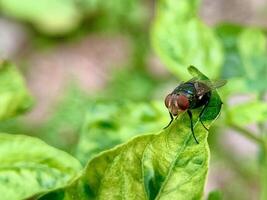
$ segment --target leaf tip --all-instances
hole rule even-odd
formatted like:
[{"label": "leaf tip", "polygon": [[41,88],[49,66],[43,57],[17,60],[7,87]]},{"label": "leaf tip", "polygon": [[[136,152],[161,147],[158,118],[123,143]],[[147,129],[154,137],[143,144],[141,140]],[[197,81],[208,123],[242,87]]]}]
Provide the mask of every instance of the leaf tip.
[{"label": "leaf tip", "polygon": [[195,66],[191,65],[188,67],[188,72],[193,76],[195,76],[199,74],[200,74],[200,72]]}]

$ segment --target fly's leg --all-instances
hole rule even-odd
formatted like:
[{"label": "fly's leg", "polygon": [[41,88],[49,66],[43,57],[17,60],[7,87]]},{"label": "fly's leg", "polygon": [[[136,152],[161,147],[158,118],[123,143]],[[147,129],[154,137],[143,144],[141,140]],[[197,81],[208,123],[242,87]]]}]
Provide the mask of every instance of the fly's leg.
[{"label": "fly's leg", "polygon": [[204,124],[202,120],[202,116],[207,107],[209,102],[207,102],[204,106],[199,115],[199,119],[203,127],[208,131],[210,130],[204,125]]},{"label": "fly's leg", "polygon": [[195,136],[193,126],[192,112],[189,110],[187,110],[188,116],[189,114],[190,122],[191,131],[195,141],[196,141],[197,144],[199,144],[199,143]]},{"label": "fly's leg", "polygon": [[172,114],[169,112],[169,113],[171,120],[167,126],[163,128],[165,129],[169,127],[173,121],[173,119],[174,119]]}]

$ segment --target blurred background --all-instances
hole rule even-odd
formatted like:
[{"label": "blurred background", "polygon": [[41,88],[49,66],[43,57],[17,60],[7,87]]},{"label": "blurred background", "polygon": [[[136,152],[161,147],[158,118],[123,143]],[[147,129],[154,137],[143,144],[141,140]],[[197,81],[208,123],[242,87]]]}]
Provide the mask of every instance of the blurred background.
[{"label": "blurred background", "polygon": [[[211,149],[211,164],[206,192],[218,189],[223,193],[224,199],[237,199],[248,200],[259,199],[264,187],[267,193],[267,181],[261,180],[262,173],[267,174],[266,153],[256,140],[266,134],[267,108],[266,102],[267,68],[266,30],[267,24],[267,0],[218,0],[188,1],[189,11],[182,7],[174,18],[178,25],[171,26],[164,22],[166,13],[162,12],[156,13],[159,8],[154,0],[39,0],[0,0],[0,59],[7,59],[15,63],[23,76],[34,100],[32,108],[23,115],[0,122],[0,131],[15,134],[25,134],[41,138],[51,145],[69,152],[74,155],[84,164],[92,157],[101,151],[112,147],[138,134],[158,131],[168,123],[168,113],[163,104],[164,97],[182,80],[187,80],[189,76],[186,69],[188,65],[193,64],[212,79],[224,78],[228,80],[227,86],[219,91],[225,104],[221,116],[212,128],[209,137]],[[161,53],[173,45],[180,47],[178,58],[168,58]],[[193,27],[189,23],[191,19],[201,23]],[[172,64],[172,59],[180,64]]]}]

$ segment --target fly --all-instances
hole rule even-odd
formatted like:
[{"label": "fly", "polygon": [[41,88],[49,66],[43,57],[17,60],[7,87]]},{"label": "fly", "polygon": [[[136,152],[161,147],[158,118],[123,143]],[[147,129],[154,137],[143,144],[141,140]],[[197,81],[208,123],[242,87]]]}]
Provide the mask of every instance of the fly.
[{"label": "fly", "polygon": [[203,127],[208,130],[204,124],[202,120],[202,116],[206,109],[210,101],[212,91],[226,84],[226,80],[221,80],[213,82],[206,80],[197,80],[197,77],[179,85],[174,89],[172,93],[168,94],[165,99],[165,106],[168,108],[171,120],[165,128],[169,127],[173,120],[175,116],[178,116],[178,114],[186,111],[190,119],[190,126],[193,137],[197,144],[200,144],[195,136],[193,127],[192,112],[191,110],[196,108],[203,107],[198,117]]}]

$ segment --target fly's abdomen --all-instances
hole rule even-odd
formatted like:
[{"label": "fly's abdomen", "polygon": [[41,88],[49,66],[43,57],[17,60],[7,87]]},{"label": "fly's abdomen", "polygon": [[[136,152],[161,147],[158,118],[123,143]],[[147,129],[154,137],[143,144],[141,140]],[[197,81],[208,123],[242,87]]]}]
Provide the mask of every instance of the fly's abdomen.
[{"label": "fly's abdomen", "polygon": [[196,96],[195,98],[195,102],[192,108],[191,106],[191,109],[197,108],[202,106],[208,103],[211,96],[211,92],[209,92],[205,94],[201,97],[202,96]]}]

